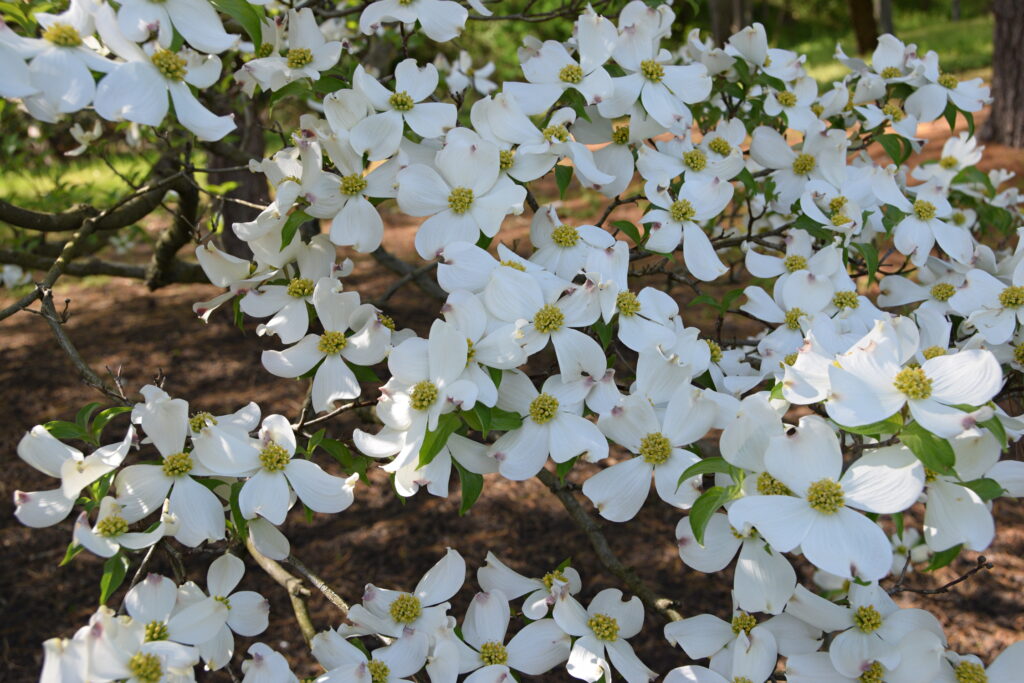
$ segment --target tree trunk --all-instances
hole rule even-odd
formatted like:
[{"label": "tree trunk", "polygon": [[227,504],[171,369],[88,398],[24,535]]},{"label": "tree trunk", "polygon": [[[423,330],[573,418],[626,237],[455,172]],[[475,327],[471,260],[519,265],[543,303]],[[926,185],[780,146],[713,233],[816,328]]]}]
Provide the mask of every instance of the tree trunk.
[{"label": "tree trunk", "polygon": [[892,15],[892,0],[877,0],[876,6],[878,19],[878,23],[880,32],[895,35],[895,32]]},{"label": "tree trunk", "polygon": [[955,22],[960,20],[961,14],[961,5],[960,0],[951,0],[951,20]]},{"label": "tree trunk", "polygon": [[878,33],[873,10],[872,0],[848,0],[851,18],[857,42],[858,52],[864,54],[873,51],[877,44]]},{"label": "tree trunk", "polygon": [[723,46],[734,31],[732,30],[733,20],[732,4],[731,0],[709,0],[708,6],[711,22],[711,29],[712,35],[715,45],[719,46]]},{"label": "tree trunk", "polygon": [[993,9],[995,16],[992,92],[993,102],[989,119],[981,132],[982,139],[1020,148],[1024,147],[1024,51],[1020,50],[1024,42],[1024,3],[1019,0],[993,0]]},{"label": "tree trunk", "polygon": [[[232,181],[237,183],[237,187],[228,193],[221,208],[223,228],[220,238],[221,247],[228,253],[243,258],[249,258],[252,254],[247,245],[235,235],[232,227],[234,223],[251,221],[259,214],[259,209],[230,200],[235,199],[254,204],[267,205],[269,201],[267,184],[264,175],[243,170],[211,172],[208,177],[211,184],[220,184]],[[259,122],[255,106],[248,106],[241,112],[235,112],[239,131],[238,141],[229,143],[237,147],[244,155],[232,158],[211,153],[209,164],[211,168],[225,168],[245,165],[243,159],[261,160],[265,152],[265,145],[262,127]]]}]

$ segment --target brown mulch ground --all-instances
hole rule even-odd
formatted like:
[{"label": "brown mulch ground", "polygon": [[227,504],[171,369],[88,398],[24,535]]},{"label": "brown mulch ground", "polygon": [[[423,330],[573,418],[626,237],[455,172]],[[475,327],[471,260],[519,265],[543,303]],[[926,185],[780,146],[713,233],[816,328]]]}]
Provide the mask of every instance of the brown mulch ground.
[{"label": "brown mulch ground", "polygon": [[[488,549],[525,574],[541,575],[569,556],[584,576],[586,600],[600,589],[619,584],[600,568],[586,539],[568,519],[560,504],[536,481],[516,483],[489,476],[482,497],[466,517],[458,517],[457,484],[446,501],[422,493],[402,503],[379,472],[372,475],[373,486],[358,488],[356,503],[346,512],[333,516],[317,515],[310,524],[296,511],[285,527],[297,554],[346,598],[357,601],[366,582],[408,590],[448,547],[459,549],[471,566],[466,588],[456,597],[454,614],[461,616],[476,587],[475,574]],[[53,482],[20,462],[15,453],[16,441],[35,424],[51,419],[72,419],[77,409],[97,395],[79,383],[41,318],[23,313],[0,323],[0,385],[5,399],[0,421],[0,456],[11,472],[0,484],[0,543],[5,555],[0,578],[0,681],[28,681],[37,677],[43,640],[56,635],[71,636],[95,608],[101,562],[85,553],[64,569],[57,567],[71,534],[71,520],[46,530],[29,530],[12,519],[14,489],[33,490],[52,487]],[[302,399],[300,383],[272,378],[259,364],[259,350],[272,346],[249,330],[244,336],[219,313],[208,326],[192,317],[190,305],[216,292],[211,286],[180,286],[150,293],[138,284],[121,281],[84,285],[70,282],[58,286],[56,300],[71,299],[68,329],[86,359],[96,368],[120,369],[129,388],[136,389],[163,371],[169,393],[189,399],[195,411],[229,412],[254,399],[266,413],[296,414]],[[951,647],[990,659],[1024,631],[1024,509],[1016,502],[1001,498],[994,507],[1001,532],[987,554],[996,569],[945,594],[928,598],[905,595],[900,602],[932,610],[946,625]],[[710,577],[685,568],[675,552],[673,530],[681,514],[653,499],[628,527],[605,524],[614,551],[659,593],[680,602],[687,616],[709,611],[725,617],[730,608],[730,572]],[[258,639],[287,654],[301,676],[319,672],[295,630],[286,594],[252,563],[242,587],[260,591],[272,601],[271,628]],[[663,642],[660,620],[649,614],[645,631],[634,640],[642,660],[659,672],[687,662],[683,654]],[[437,305],[409,287],[388,304],[398,324],[421,329],[433,316]],[[381,294],[395,278],[373,272],[372,262],[360,261],[352,283],[368,300]],[[974,564],[975,553],[968,553],[950,568],[929,576],[913,574],[907,583],[921,587],[941,585]],[[388,231],[387,248],[407,254],[414,224],[393,220]],[[316,594],[310,600],[313,622],[321,629],[337,624],[337,611]],[[1019,150],[988,147],[985,166],[1022,166]],[[201,584],[210,556],[200,552],[184,559]],[[526,219],[520,218],[508,234],[524,237]],[[166,558],[157,556],[153,570],[171,573]],[[353,425],[339,420],[332,429],[345,436]],[[942,141],[929,144],[924,155],[937,156]],[[636,207],[625,207],[612,218],[635,216]],[[568,680],[563,670],[546,680]],[[239,638],[239,651],[251,641]],[[113,424],[123,428],[126,417]]]}]

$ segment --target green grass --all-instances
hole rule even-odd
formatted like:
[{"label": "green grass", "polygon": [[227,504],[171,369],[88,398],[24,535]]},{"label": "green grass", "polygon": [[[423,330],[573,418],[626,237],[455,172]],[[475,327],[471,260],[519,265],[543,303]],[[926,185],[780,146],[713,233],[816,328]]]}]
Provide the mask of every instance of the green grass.
[{"label": "green grass", "polygon": [[9,165],[0,175],[0,194],[5,200],[27,208],[40,208],[52,211],[65,209],[79,202],[98,202],[120,196],[131,191],[130,187],[118,174],[123,175],[137,184],[143,180],[153,160],[137,155],[122,155],[109,160],[116,173],[101,160],[87,154],[79,159],[55,158],[49,166],[27,170]]},{"label": "green grass", "polygon": [[[943,70],[956,74],[976,71],[990,69],[993,51],[992,39],[994,24],[992,15],[974,17],[955,22],[937,18],[933,15],[913,14],[896,21],[896,35],[906,43],[915,43],[921,56],[930,50],[938,52]],[[837,41],[841,43],[849,56],[856,53],[854,34],[850,31],[843,36],[830,35],[782,47],[807,54],[807,72],[822,85],[827,85],[836,80],[842,79],[849,71],[832,57]]]}]

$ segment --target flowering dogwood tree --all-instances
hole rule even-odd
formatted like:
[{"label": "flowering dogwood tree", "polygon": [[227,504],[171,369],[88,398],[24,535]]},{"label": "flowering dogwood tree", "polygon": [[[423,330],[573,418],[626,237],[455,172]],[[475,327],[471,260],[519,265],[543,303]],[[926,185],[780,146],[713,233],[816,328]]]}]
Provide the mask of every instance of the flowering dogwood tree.
[{"label": "flowering dogwood tree", "polygon": [[[869,62],[836,52],[849,74],[824,90],[805,73],[803,56],[770,47],[762,25],[747,26],[718,48],[695,31],[680,36],[671,5],[565,1],[555,10],[497,16],[495,3],[416,0],[281,5],[243,0],[73,0],[61,14],[8,9],[0,29],[0,95],[44,125],[73,120],[78,155],[117,136],[160,155],[144,185],[110,205],[43,214],[0,201],[0,218],[21,233],[60,235],[57,258],[23,240],[0,252],[6,287],[35,283],[0,314],[41,313],[85,381],[113,403],[32,428],[17,445],[23,463],[57,480],[49,490],[15,493],[16,518],[28,527],[68,526],[67,562],[82,552],[104,557],[100,606],[86,625],[45,642],[42,681],[180,681],[225,668],[251,682],[296,680],[283,656],[262,643],[235,653],[234,636],[257,637],[268,625],[268,601],[246,587],[245,554],[291,591],[296,623],[328,681],[509,681],[554,672],[583,681],[730,681],[1019,681],[1024,645],[1014,644],[991,663],[951,651],[935,615],[895,603],[910,570],[945,567],[963,550],[984,551],[996,536],[991,508],[1024,493],[1024,464],[1004,456],[1024,425],[1008,408],[1024,369],[1024,255],[1017,238],[1022,202],[1005,171],[980,172],[971,116],[989,100],[988,88],[943,72],[935,54],[884,35]],[[399,496],[445,496],[457,475],[465,512],[496,478],[541,480],[567,508],[621,587],[588,591],[586,566],[535,567],[522,576],[493,553],[475,560],[478,592],[461,615],[449,603],[466,581],[467,561],[453,547],[413,586],[367,586],[350,604],[293,553],[285,521],[290,508],[340,515],[368,488],[368,467],[382,468]],[[78,353],[52,298],[57,278],[90,272],[142,277],[152,286],[209,280],[225,292],[193,307],[200,321],[222,314],[270,339],[261,359],[266,373],[307,383],[307,398],[299,415],[262,415],[258,398],[226,416],[197,411],[156,384],[136,388],[95,372]],[[603,534],[627,529],[653,488],[660,502],[677,509],[680,567],[714,573],[735,565],[731,622],[699,613],[646,585],[610,551]],[[520,78],[503,82],[467,51],[436,65],[410,56],[410,45],[452,42],[474,21],[540,21],[568,17],[560,40],[525,39],[518,52]],[[146,216],[167,201],[177,204],[146,268],[80,258],[96,240]],[[236,159],[274,192],[250,219],[228,222],[231,191],[198,181],[200,158]],[[274,104],[294,115],[272,156],[251,159],[236,139]],[[383,250],[382,204],[422,220],[413,241],[420,263],[408,263]],[[373,303],[348,282],[352,253],[368,253],[401,278]],[[436,318],[428,329],[408,330],[384,311],[393,292],[412,282]],[[157,546],[214,557],[205,576],[168,578],[148,571]],[[967,120],[934,163],[906,164],[923,145],[919,125]],[[554,190],[602,197],[606,207],[586,226],[562,219]],[[338,610],[329,630],[315,632],[292,570],[328,597]],[[630,643],[658,638],[682,650],[672,671],[652,671]],[[370,405],[373,417],[351,433],[332,427],[331,417]],[[529,245],[502,233],[516,214],[529,217]],[[643,632],[645,611],[664,618],[664,633]],[[800,565],[816,568],[815,585],[798,583]],[[610,220],[614,211],[634,205],[634,220]],[[566,480],[569,472],[586,478],[578,492]],[[396,48],[381,61],[376,44]]]}]

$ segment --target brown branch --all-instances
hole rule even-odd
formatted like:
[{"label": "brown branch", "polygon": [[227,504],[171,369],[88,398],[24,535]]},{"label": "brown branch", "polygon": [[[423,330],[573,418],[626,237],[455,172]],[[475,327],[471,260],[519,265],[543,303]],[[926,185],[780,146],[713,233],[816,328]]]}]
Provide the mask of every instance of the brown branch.
[{"label": "brown branch", "polygon": [[388,252],[382,246],[371,253],[375,260],[389,270],[403,276],[410,275],[413,282],[427,295],[440,300],[447,298],[447,293],[429,277],[426,273],[414,274],[418,269]]},{"label": "brown branch", "polygon": [[303,596],[310,596],[310,591],[302,585],[302,581],[288,572],[277,562],[264,555],[256,548],[251,539],[247,537],[245,543],[246,548],[251,556],[270,577],[287,591],[299,627],[308,646],[316,634],[316,630],[312,623]]},{"label": "brown branch", "polygon": [[321,578],[307,567],[306,565],[293,555],[289,555],[286,562],[294,568],[315,587],[323,593],[325,597],[337,607],[342,613],[343,620],[347,621],[350,608],[348,604]]},{"label": "brown branch", "polygon": [[925,595],[933,595],[947,593],[954,587],[959,584],[964,582],[979,572],[986,571],[993,569],[994,564],[988,561],[986,557],[982,555],[977,558],[975,566],[971,568],[956,578],[937,588],[929,589],[907,587],[902,584],[902,579],[886,591],[891,595],[900,594],[898,593],[907,592]]},{"label": "brown branch", "polygon": [[[147,278],[147,267],[93,258],[85,261],[72,262],[65,266],[63,274],[78,277],[100,275],[142,280]],[[186,262],[174,259],[164,274],[165,284],[174,283],[209,283],[199,264]],[[27,269],[46,270],[53,264],[53,259],[39,254],[6,250],[0,250],[0,264],[15,264]]]},{"label": "brown branch", "polygon": [[373,305],[380,307],[383,304],[393,295],[410,281],[420,277],[428,273],[438,266],[438,261],[433,261],[410,271],[393,283],[380,297],[373,301]]},{"label": "brown branch", "polygon": [[189,242],[196,231],[196,223],[199,210],[199,191],[194,185],[188,182],[179,183],[179,204],[174,221],[160,236],[154,248],[150,263],[146,269],[145,283],[151,291],[175,282],[170,276],[175,263],[175,255],[183,246]]},{"label": "brown branch", "polygon": [[587,536],[601,564],[624,583],[650,609],[654,610],[670,621],[680,621],[682,617],[671,600],[660,597],[638,577],[633,569],[624,565],[611,548],[599,525],[573,495],[567,485],[546,469],[542,469],[537,476],[560,501],[573,521]]}]

